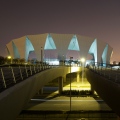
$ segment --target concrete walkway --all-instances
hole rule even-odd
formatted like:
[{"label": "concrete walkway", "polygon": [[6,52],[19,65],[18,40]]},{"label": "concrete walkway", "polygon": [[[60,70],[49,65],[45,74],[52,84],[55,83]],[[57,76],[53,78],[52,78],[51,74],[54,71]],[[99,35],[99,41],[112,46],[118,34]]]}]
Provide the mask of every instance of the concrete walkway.
[{"label": "concrete walkway", "polygon": [[51,93],[53,94],[45,95],[38,95],[34,96],[26,106],[23,111],[22,114],[20,114],[16,120],[118,120],[117,116],[111,109],[101,98],[97,97],[72,97],[71,100],[71,112],[70,109],[70,97],[62,96],[58,96],[58,94],[56,93]]},{"label": "concrete walkway", "polygon": [[[47,97],[39,95],[34,97],[34,98],[30,100],[30,101],[25,108],[25,110],[62,110],[69,111],[70,109],[70,97],[63,96],[59,96],[56,94],[53,94],[46,96]],[[111,109],[101,98],[87,97],[71,97],[71,110],[98,110],[96,111],[102,110],[106,110],[111,111]]]}]

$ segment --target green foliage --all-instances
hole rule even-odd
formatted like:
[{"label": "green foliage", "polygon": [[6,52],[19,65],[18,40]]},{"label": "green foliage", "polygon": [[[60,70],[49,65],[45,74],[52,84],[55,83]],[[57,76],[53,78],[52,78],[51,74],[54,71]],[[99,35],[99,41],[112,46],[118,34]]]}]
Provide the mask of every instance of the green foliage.
[{"label": "green foliage", "polygon": [[0,65],[4,64],[5,62],[5,58],[2,56],[0,56]]}]

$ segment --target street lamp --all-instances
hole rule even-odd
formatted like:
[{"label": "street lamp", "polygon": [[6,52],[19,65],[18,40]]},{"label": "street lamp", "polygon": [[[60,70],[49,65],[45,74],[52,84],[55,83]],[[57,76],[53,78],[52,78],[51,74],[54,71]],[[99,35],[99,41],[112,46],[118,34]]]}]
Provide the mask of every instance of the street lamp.
[{"label": "street lamp", "polygon": [[6,57],[11,60],[10,64],[11,63],[12,64],[12,57],[10,56]]},{"label": "street lamp", "polygon": [[84,63],[85,62],[85,58],[81,58],[81,62]]},{"label": "street lamp", "polygon": [[71,64],[73,57],[70,57],[70,112],[71,110]]}]

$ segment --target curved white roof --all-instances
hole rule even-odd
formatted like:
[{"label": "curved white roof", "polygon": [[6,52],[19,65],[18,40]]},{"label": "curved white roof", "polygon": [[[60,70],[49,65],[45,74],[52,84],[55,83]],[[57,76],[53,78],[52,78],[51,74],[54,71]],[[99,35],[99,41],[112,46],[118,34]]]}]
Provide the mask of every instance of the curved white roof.
[{"label": "curved white roof", "polygon": [[[87,59],[87,55],[90,54],[93,56],[95,62],[100,62],[109,63],[112,53],[113,49],[106,43],[96,38],[92,38],[84,36],[72,34],[60,34],[48,33],[44,33],[46,34],[31,35],[27,35],[20,38],[14,39],[7,44],[6,47],[7,45],[8,54],[12,56],[14,58],[24,58],[28,61],[28,57],[31,51],[34,51],[36,55],[36,59],[40,61],[42,56],[41,55],[41,48],[43,52],[44,50],[44,57],[45,59],[49,57],[48,54],[55,54],[58,60],[64,59],[68,59],[72,55],[74,59],[79,59],[85,57],[83,58]],[[75,58],[74,57],[76,53],[77,57]]]}]

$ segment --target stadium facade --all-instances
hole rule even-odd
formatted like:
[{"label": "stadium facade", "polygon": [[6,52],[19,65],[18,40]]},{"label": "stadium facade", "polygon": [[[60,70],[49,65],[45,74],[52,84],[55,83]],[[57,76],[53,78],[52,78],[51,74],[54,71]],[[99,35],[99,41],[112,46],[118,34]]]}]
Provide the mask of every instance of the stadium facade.
[{"label": "stadium facade", "polygon": [[30,35],[24,36],[20,38],[14,39],[11,41],[6,45],[7,49],[8,55],[12,56],[12,58],[25,58],[27,62],[32,51],[33,53],[34,51],[37,60],[40,61],[42,60],[47,61],[52,61],[69,60],[71,56],[75,60],[80,60],[81,58],[85,58],[86,61],[91,61],[105,63],[110,63],[110,59],[112,55],[113,49],[109,44],[102,41],[96,38],[92,38],[84,36],[72,34],[60,34],[48,33],[44,33],[46,34]]}]

